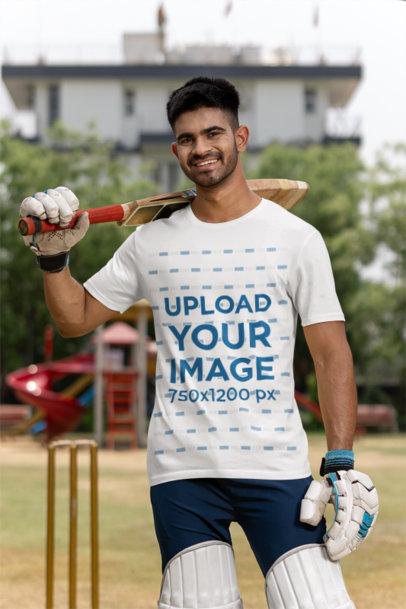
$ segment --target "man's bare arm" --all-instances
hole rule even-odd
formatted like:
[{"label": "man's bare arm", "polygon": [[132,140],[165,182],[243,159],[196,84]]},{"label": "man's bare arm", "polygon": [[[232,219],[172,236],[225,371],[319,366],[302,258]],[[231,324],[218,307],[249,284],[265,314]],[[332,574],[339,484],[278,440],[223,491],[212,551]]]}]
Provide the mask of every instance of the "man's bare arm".
[{"label": "man's bare arm", "polygon": [[63,271],[56,273],[44,272],[44,288],[46,304],[53,319],[61,335],[67,338],[82,336],[92,331],[100,325],[116,315],[116,311],[109,309],[87,292],[82,285],[71,276],[68,266]]},{"label": "man's bare arm", "polygon": [[333,321],[308,325],[303,328],[306,340],[314,363],[318,387],[318,394],[327,440],[328,450],[343,449],[351,450],[356,426],[357,410],[357,395],[352,354],[346,337],[344,321]]}]

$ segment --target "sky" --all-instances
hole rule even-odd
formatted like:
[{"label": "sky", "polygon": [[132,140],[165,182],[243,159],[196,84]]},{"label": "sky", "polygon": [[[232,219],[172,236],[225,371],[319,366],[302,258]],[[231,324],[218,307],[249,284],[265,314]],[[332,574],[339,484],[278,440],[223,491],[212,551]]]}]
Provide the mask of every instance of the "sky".
[{"label": "sky", "polygon": [[[163,3],[166,16],[166,33],[168,46],[196,43],[258,44],[268,49],[282,45],[312,48],[321,46],[339,53],[360,48],[364,77],[348,108],[348,112],[354,119],[361,118],[362,154],[367,162],[372,161],[376,152],[384,142],[406,141],[406,122],[404,118],[406,103],[406,2],[402,0],[232,0],[135,0],[0,0],[0,40],[2,64],[6,55],[16,62],[19,57],[31,57],[41,49],[62,49],[65,55],[83,59],[91,51],[92,57],[105,58],[112,55],[120,45],[122,32],[151,31],[156,30],[156,10]],[[14,116],[14,109],[3,85],[0,87],[0,116]],[[319,25],[314,25],[317,12]]]}]

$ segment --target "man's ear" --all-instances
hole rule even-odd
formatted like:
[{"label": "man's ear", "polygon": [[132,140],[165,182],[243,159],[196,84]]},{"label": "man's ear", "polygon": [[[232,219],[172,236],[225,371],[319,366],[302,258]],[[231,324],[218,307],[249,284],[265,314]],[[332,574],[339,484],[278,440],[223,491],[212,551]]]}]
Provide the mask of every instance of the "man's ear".
[{"label": "man's ear", "polygon": [[245,125],[240,125],[235,132],[235,136],[236,144],[238,151],[241,152],[245,151],[247,147],[249,138],[249,130],[247,126]]},{"label": "man's ear", "polygon": [[172,142],[171,147],[172,153],[178,158],[177,142],[176,144],[176,142]]}]

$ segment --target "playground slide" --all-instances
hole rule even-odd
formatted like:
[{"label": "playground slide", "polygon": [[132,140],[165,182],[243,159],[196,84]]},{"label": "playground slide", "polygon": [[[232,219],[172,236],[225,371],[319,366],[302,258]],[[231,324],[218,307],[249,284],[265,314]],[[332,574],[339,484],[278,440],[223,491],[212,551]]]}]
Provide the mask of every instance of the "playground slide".
[{"label": "playground slide", "polygon": [[[66,432],[74,430],[78,425],[88,402],[92,400],[93,391],[92,382],[94,370],[94,358],[92,354],[85,353],[69,357],[64,359],[26,367],[11,373],[6,377],[6,382],[14,391],[16,395],[23,403],[31,405],[38,409],[31,422],[36,423],[42,419],[46,424],[45,429],[48,440]],[[321,415],[319,405],[300,392],[295,391],[295,398],[299,406],[311,412],[321,421]],[[78,377],[72,384],[60,391],[52,390],[54,384],[68,375],[77,375]]]},{"label": "playground slide", "polygon": [[[37,408],[41,413],[46,425],[46,433],[48,441],[57,436],[75,429],[85,411],[83,396],[79,399],[75,396],[89,385],[94,371],[94,362],[92,354],[80,354],[63,359],[26,367],[13,372],[7,375],[6,382],[14,391],[15,395],[23,402]],[[71,386],[59,392],[52,390],[54,383],[68,375],[78,375],[79,377]],[[33,418],[38,421],[38,414]]]}]

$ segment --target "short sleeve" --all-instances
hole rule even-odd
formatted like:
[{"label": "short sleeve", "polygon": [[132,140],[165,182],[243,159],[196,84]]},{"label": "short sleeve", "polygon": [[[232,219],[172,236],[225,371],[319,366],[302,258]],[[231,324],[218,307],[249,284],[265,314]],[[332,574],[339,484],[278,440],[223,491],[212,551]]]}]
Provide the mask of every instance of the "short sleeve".
[{"label": "short sleeve", "polygon": [[300,317],[302,326],[328,321],[340,320],[346,321],[336,293],[333,273],[329,255],[326,245],[320,232],[316,230],[307,237],[300,250],[296,262],[292,267],[288,280],[288,291],[295,307]]},{"label": "short sleeve", "polygon": [[143,298],[137,267],[139,263],[137,260],[136,250],[137,228],[117,250],[111,259],[96,273],[84,283],[84,288],[95,298],[107,307],[121,313],[125,311],[137,301]]}]

